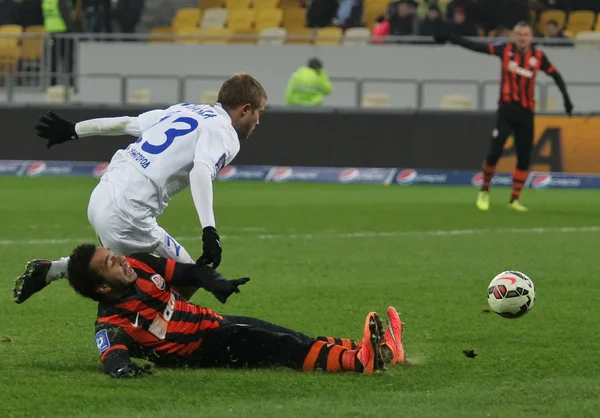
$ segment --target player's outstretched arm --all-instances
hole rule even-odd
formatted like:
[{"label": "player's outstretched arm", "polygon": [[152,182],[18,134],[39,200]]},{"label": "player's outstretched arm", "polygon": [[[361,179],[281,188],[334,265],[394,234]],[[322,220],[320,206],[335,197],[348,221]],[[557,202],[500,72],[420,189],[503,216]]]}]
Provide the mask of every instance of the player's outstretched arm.
[{"label": "player's outstretched arm", "polygon": [[39,118],[38,123],[35,128],[39,136],[48,140],[47,148],[69,141],[92,136],[117,136],[124,135],[139,136],[162,117],[166,114],[164,110],[155,110],[146,112],[137,117],[128,117],[128,116],[109,118],[100,118],[83,121],[77,123],[61,118],[55,112],[50,112]]},{"label": "player's outstretched arm", "polygon": [[191,286],[201,288],[211,293],[222,303],[226,303],[228,297],[235,293],[239,293],[239,286],[247,283],[250,279],[246,277],[234,279],[227,279],[216,270],[208,266],[195,264],[181,263],[174,260],[149,253],[133,253],[128,258],[140,261],[152,268],[157,273],[161,275],[169,286],[182,287],[186,287]]},{"label": "player's outstretched arm", "polygon": [[487,54],[496,54],[491,44],[474,41],[462,36],[453,34],[445,31],[440,32],[435,34],[433,39],[438,43],[445,43],[448,41],[453,44],[457,45],[470,50],[476,52]]}]

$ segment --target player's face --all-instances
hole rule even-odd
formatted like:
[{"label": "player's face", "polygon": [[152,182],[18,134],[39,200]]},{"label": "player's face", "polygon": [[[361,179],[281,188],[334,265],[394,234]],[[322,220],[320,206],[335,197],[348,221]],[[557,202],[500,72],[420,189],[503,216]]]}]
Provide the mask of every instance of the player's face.
[{"label": "player's face", "polygon": [[90,263],[90,268],[96,271],[100,276],[104,278],[105,282],[103,286],[104,292],[112,290],[120,290],[129,287],[137,278],[137,274],[129,264],[124,256],[120,256],[115,254],[107,248],[97,248],[93,258]]},{"label": "player's face", "polygon": [[252,132],[259,123],[260,117],[264,111],[266,103],[264,99],[262,99],[261,106],[258,108],[252,108],[249,104],[248,107],[242,109],[242,114],[238,124],[237,130],[238,134],[241,139],[248,139]]},{"label": "player's face", "polygon": [[527,27],[522,27],[518,26],[515,27],[513,32],[516,45],[519,49],[524,50],[529,49],[531,44],[533,35],[531,28]]}]

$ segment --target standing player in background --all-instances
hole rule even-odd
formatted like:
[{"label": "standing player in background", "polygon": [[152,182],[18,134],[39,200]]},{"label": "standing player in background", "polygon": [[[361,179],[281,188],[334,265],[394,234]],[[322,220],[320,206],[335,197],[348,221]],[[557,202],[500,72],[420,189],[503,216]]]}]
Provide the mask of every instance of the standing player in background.
[{"label": "standing player in background", "polygon": [[566,112],[571,115],[573,107],[562,77],[543,52],[532,44],[533,33],[529,24],[522,22],[514,27],[514,43],[483,43],[472,41],[463,37],[445,33],[441,33],[435,36],[436,41],[442,43],[448,40],[453,43],[473,51],[498,56],[502,61],[501,86],[496,126],[493,132],[490,150],[483,164],[483,184],[476,203],[477,207],[483,211],[489,210],[490,204],[489,188],[498,161],[502,154],[506,140],[513,133],[517,157],[517,162],[513,177],[513,185],[509,208],[519,212],[524,212],[528,210],[520,202],[520,194],[528,175],[534,138],[535,79],[540,69],[553,78],[563,97]]},{"label": "standing player in background", "polygon": [[[248,138],[258,123],[266,103],[267,95],[259,82],[248,74],[236,74],[223,83],[218,95],[218,102],[215,106],[183,104],[174,105],[164,110],[153,110],[134,117],[125,117],[94,119],[73,124],[51,113],[41,118],[36,128],[39,136],[48,139],[48,148],[56,144],[89,136],[108,136],[129,134],[140,138],[125,149],[116,152],[97,186],[91,195],[88,207],[88,218],[102,244],[120,255],[128,255],[134,252],[154,252],[161,256],[185,263],[194,263],[187,251],[159,226],[156,219],[165,209],[174,195],[189,186],[202,228],[203,252],[197,263],[217,268],[221,261],[222,250],[213,211],[213,195],[212,182],[219,170],[231,162],[240,149],[240,140]],[[15,303],[21,303],[53,281],[66,276],[69,258],[65,257],[53,262],[46,260],[33,260],[28,263],[25,273],[15,281],[14,296]],[[181,290],[184,297],[191,298],[194,289]]]}]

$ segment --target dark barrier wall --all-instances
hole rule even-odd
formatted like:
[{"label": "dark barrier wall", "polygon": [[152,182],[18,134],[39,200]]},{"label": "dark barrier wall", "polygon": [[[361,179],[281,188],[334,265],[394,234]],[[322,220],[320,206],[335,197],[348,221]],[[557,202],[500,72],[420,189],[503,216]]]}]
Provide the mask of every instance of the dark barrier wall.
[{"label": "dark barrier wall", "polygon": [[[354,167],[400,167],[454,169],[478,169],[487,150],[489,140],[494,124],[494,113],[390,113],[345,111],[325,112],[289,112],[281,110],[267,110],[250,140],[244,141],[234,164]],[[2,148],[0,159],[68,160],[73,161],[108,161],[116,150],[124,147],[134,139],[130,137],[92,137],[69,143],[46,150],[44,141],[36,137],[34,129],[38,117],[45,112],[46,108],[25,107],[21,108],[0,108],[0,119],[2,123]],[[146,109],[126,108],[55,108],[56,114],[74,121],[78,121],[97,117],[134,116]]]}]

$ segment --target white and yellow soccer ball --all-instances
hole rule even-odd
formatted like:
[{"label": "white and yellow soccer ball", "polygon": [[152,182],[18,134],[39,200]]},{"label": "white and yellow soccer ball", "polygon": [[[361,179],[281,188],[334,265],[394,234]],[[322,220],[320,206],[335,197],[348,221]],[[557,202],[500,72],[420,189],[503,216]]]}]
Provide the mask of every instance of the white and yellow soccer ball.
[{"label": "white and yellow soccer ball", "polygon": [[535,300],[535,289],[532,281],[526,274],[516,271],[504,271],[493,278],[488,287],[488,304],[493,311],[502,317],[511,319],[518,318],[524,315],[533,308]]}]

